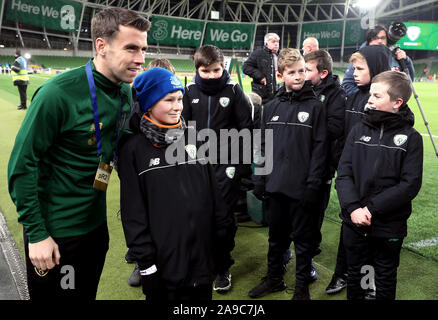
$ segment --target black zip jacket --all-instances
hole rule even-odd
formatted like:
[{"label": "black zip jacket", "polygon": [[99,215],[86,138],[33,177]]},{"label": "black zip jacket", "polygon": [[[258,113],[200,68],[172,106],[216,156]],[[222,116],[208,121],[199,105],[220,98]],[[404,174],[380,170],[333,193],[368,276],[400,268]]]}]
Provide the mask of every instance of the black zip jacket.
[{"label": "black zip jacket", "polygon": [[362,117],[364,114],[364,108],[368,101],[370,95],[369,94],[370,84],[358,87],[359,90],[354,93],[350,96],[346,96],[345,107],[345,118],[344,135],[342,141],[342,148],[348,135],[351,130],[356,124],[361,122]]},{"label": "black zip jacket", "polygon": [[[190,121],[196,121],[196,130],[211,129],[216,133],[217,139],[217,147],[216,151],[217,159],[217,164],[213,165],[221,192],[227,204],[233,204],[237,199],[238,195],[239,181],[241,177],[248,177],[252,174],[250,166],[252,153],[250,142],[245,145],[241,141],[239,144],[239,151],[236,155],[232,150],[231,143],[227,140],[220,141],[220,129],[236,129],[240,131],[244,129],[248,129],[248,137],[251,138],[251,131],[253,127],[249,103],[245,96],[243,91],[239,85],[229,78],[224,84],[222,88],[218,86],[217,91],[214,95],[210,95],[202,91],[200,86],[192,82],[186,87],[186,91],[183,98],[183,110],[182,115],[188,125],[190,125]],[[248,163],[243,165],[243,153],[249,156]],[[233,174],[228,173],[227,168],[235,168]],[[225,154],[224,150],[228,154],[228,158],[221,159],[220,157]],[[213,148],[214,144],[208,144],[209,148]]]},{"label": "black zip jacket", "polygon": [[181,114],[188,124],[189,121],[196,121],[196,128],[198,131],[206,128],[213,129],[219,137],[219,129],[230,129],[234,128],[240,130],[245,128],[252,129],[252,122],[250,110],[250,106],[240,86],[230,78],[222,88],[218,88],[214,95],[209,95],[203,92],[199,86],[192,82],[187,86],[183,101],[184,108]]},{"label": "black zip jacket", "polygon": [[[310,80],[306,82],[300,91],[287,92],[282,86],[275,98],[265,106],[262,123],[262,131],[261,154],[262,158],[268,157],[266,137],[266,130],[272,130],[273,136],[272,154],[273,160],[272,173],[267,172],[266,176],[260,175],[253,176],[254,184],[264,184],[267,193],[280,193],[296,200],[301,200],[306,187],[317,191],[323,182],[326,174],[327,141],[326,118],[325,110],[314,94]],[[267,160],[256,165],[259,167],[265,165]]]},{"label": "black zip jacket", "polygon": [[[364,112],[364,108],[368,101],[371,82],[369,84],[362,86],[358,86],[359,90],[353,94],[347,97],[346,106],[344,141],[355,124],[359,123]],[[370,79],[371,79],[378,74],[385,71],[391,70],[391,65],[392,53],[385,45],[373,45],[371,46],[365,46],[358,51],[365,57],[369,70]]]},{"label": "black zip jacket", "polygon": [[[363,234],[377,237],[398,238],[407,236],[407,222],[412,210],[411,202],[420,190],[422,181],[423,146],[422,137],[413,127],[414,117],[410,109],[405,105],[397,114],[373,110],[368,111],[364,117],[363,122],[354,127],[348,137],[339,164],[336,184],[341,210],[340,216],[344,222]],[[370,226],[356,227],[351,221],[350,215],[354,210],[367,206],[372,216]]]},{"label": "black zip jacket", "polygon": [[[252,52],[248,58],[244,63],[242,67],[242,72],[247,75],[253,79],[252,84],[252,91],[260,95],[264,104],[273,99],[277,91],[276,74],[274,63],[274,56],[271,50],[264,46],[263,48],[257,49]],[[261,80],[266,77],[266,85],[261,84]]]},{"label": "black zip jacket", "polygon": [[340,84],[339,77],[330,73],[318,86],[314,86],[314,92],[323,105],[326,111],[327,125],[327,130],[328,148],[327,146],[328,158],[326,175],[327,174],[326,180],[332,179],[336,170],[342,150],[341,143],[344,131],[345,111],[345,93]]},{"label": "black zip jacket", "polygon": [[185,142],[190,129],[185,130],[185,136],[176,142],[185,155],[185,160],[174,163],[165,162],[166,148],[156,148],[138,129],[138,122],[132,121],[139,116],[134,115],[131,120],[131,128],[137,133],[125,136],[121,144],[118,165],[118,170],[121,186],[121,214],[126,243],[141,269],[145,269],[155,264],[162,279],[168,289],[184,286],[195,286],[199,284],[211,284],[216,275],[214,255],[231,249],[233,243],[229,232],[235,223],[227,214],[217,190],[214,172],[209,164],[201,164],[191,157]]}]

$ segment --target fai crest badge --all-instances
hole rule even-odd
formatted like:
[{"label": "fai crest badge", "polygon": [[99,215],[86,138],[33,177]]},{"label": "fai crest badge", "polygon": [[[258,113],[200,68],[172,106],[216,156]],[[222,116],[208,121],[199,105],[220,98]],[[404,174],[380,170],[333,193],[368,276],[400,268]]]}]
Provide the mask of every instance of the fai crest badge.
[{"label": "fai crest badge", "polygon": [[225,108],[226,107],[228,106],[230,102],[230,98],[226,97],[221,97],[219,100],[220,105]]},{"label": "fai crest badge", "polygon": [[235,174],[235,167],[227,167],[225,171],[228,178],[233,179]]},{"label": "fai crest badge", "polygon": [[306,122],[307,121],[309,117],[309,113],[305,112],[299,112],[298,115],[298,120],[302,123]]},{"label": "fai crest badge", "polygon": [[408,137],[406,135],[402,134],[398,134],[396,135],[395,135],[393,139],[394,143],[396,146],[400,146],[402,145],[407,141]]},{"label": "fai crest badge", "polygon": [[322,102],[322,104],[325,100],[326,96],[322,94],[320,96],[320,102]]},{"label": "fai crest badge", "polygon": [[190,144],[185,146],[185,149],[187,153],[191,159],[196,159],[197,150],[195,145]]},{"label": "fai crest badge", "polygon": [[48,274],[49,270],[43,270],[34,266],[34,269],[37,275],[41,277],[45,277]]}]

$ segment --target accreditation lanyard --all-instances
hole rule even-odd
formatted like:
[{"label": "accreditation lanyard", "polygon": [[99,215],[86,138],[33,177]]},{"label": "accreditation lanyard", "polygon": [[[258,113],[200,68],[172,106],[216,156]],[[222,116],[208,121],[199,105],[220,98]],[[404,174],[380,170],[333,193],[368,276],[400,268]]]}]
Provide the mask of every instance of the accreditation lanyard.
[{"label": "accreditation lanyard", "polygon": [[[94,123],[96,135],[97,147],[97,154],[100,159],[102,156],[102,150],[101,135],[100,122],[98,110],[96,88],[92,71],[91,66],[91,62],[90,60],[86,66],[86,71],[89,87],[93,109]],[[116,152],[118,144],[121,129],[122,113],[123,105],[121,89],[119,93],[120,97],[120,111],[118,123],[117,133],[115,146],[113,154],[113,160],[116,161]]]},{"label": "accreditation lanyard", "polygon": [[[97,154],[100,160],[93,187],[97,189],[102,191],[106,191],[109,181],[110,176],[112,169],[112,164],[107,164],[102,161],[102,151],[101,136],[100,121],[98,112],[97,97],[96,88],[92,71],[91,66],[91,62],[90,60],[86,66],[86,72],[91,98],[93,110],[94,123],[96,136]],[[117,149],[121,128],[123,102],[121,93],[121,89],[119,93],[120,97],[120,111],[115,145],[113,153],[113,163],[116,162]]]}]

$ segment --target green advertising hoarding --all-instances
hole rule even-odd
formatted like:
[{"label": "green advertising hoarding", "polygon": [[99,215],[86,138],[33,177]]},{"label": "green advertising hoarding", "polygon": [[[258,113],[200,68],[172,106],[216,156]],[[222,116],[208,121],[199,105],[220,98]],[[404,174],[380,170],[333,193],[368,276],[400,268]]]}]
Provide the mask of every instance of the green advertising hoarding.
[{"label": "green advertising hoarding", "polygon": [[301,37],[302,41],[308,37],[313,37],[317,39],[321,48],[328,47],[335,47],[341,45],[342,26],[342,22],[331,22],[329,23],[319,23],[303,24],[302,28]]},{"label": "green advertising hoarding", "polygon": [[405,24],[407,28],[407,34],[396,43],[403,49],[428,50],[438,50],[438,23],[427,23],[407,22],[403,24]]},{"label": "green advertising hoarding", "polygon": [[77,2],[65,0],[7,0],[6,15],[6,19],[10,21],[44,27],[51,29],[59,30],[69,32],[77,31],[82,8],[82,4]]},{"label": "green advertising hoarding", "polygon": [[219,22],[221,23],[213,22],[209,22],[207,25],[204,42],[204,45],[211,44],[223,49],[250,49],[253,38],[255,28],[255,24],[242,24]]},{"label": "green advertising hoarding", "polygon": [[[343,23],[341,20],[340,22],[318,23],[303,24],[302,29],[301,38],[301,42],[308,37],[314,37],[318,40],[320,48],[329,47],[334,47],[341,46],[342,38]],[[361,28],[359,20],[352,20],[346,22],[345,36],[344,45],[350,45],[361,44],[365,39],[364,35],[365,31]]]},{"label": "green advertising hoarding", "polygon": [[205,23],[205,21],[180,19],[157,16],[152,16],[151,23],[151,29],[148,34],[148,42],[153,44],[176,45],[195,47],[201,46],[202,35]]},{"label": "green advertising hoarding", "polygon": [[361,25],[360,20],[352,20],[346,22],[345,36],[344,43],[345,46],[350,45],[354,45],[358,44],[359,45],[363,43],[366,40],[365,37],[366,30],[362,29]]}]

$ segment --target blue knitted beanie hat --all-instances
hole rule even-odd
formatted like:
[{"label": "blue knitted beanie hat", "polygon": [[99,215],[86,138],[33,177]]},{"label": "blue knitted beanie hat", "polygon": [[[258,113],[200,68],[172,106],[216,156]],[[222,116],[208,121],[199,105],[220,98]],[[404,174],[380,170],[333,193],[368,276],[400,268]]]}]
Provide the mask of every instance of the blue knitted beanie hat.
[{"label": "blue knitted beanie hat", "polygon": [[134,81],[134,85],[141,110],[144,112],[151,108],[153,105],[169,93],[179,90],[184,94],[184,88],[178,77],[166,69],[155,67],[145,71],[136,77]]}]

